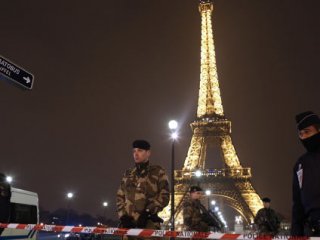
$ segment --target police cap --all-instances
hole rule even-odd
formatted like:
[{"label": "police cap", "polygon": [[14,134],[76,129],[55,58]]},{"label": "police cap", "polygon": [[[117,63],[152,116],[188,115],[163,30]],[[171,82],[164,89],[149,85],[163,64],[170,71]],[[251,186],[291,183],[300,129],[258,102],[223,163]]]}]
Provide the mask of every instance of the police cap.
[{"label": "police cap", "polygon": [[319,124],[320,124],[320,117],[319,119],[318,115],[311,111],[305,111],[307,112],[303,112],[295,116],[298,130],[301,130],[312,125]]}]

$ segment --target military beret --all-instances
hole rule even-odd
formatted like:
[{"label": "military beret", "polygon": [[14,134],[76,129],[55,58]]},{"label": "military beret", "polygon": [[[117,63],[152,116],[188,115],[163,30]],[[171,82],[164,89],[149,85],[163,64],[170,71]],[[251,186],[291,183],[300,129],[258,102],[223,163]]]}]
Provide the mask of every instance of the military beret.
[{"label": "military beret", "polygon": [[203,191],[202,188],[201,188],[198,186],[191,186],[190,189],[190,193],[196,192]]},{"label": "military beret", "polygon": [[271,201],[271,199],[267,197],[265,197],[261,200],[264,202],[270,203]]},{"label": "military beret", "polygon": [[150,150],[151,146],[150,146],[149,142],[148,142],[145,140],[136,140],[132,143],[132,147],[135,148],[137,148],[146,150]]}]

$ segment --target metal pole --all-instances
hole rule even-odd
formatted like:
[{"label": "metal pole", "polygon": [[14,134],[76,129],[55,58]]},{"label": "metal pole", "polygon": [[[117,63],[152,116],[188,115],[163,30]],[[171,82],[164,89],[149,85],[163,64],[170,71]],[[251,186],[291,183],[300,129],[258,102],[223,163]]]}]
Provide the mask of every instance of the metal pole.
[{"label": "metal pole", "polygon": [[69,225],[70,211],[70,199],[68,199],[67,206],[67,212],[66,225]]},{"label": "metal pole", "polygon": [[106,225],[106,207],[104,207],[104,211],[103,214],[104,220],[103,218],[104,222],[104,225]]},{"label": "metal pole", "polygon": [[174,185],[175,181],[174,174],[175,164],[174,153],[174,149],[175,139],[172,139],[172,147],[171,164],[171,230],[174,231],[175,229],[174,209],[175,204],[174,195]]}]

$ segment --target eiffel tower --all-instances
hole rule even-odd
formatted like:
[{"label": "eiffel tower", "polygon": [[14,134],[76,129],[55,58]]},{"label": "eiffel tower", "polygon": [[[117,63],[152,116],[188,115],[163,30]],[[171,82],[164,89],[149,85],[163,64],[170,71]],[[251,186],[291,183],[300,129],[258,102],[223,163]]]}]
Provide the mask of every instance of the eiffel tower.
[{"label": "eiffel tower", "polygon": [[[240,215],[246,223],[252,223],[255,215],[259,209],[263,207],[262,203],[259,196],[256,192],[251,183],[251,168],[242,168],[231,139],[231,122],[225,117],[222,104],[218,79],[212,25],[212,20],[213,5],[212,0],[199,0],[199,11],[201,15],[201,62],[200,85],[196,120],[191,123],[193,134],[185,162],[182,170],[175,170],[175,223],[177,227],[182,224],[182,203],[190,185],[195,185],[199,184],[202,188],[211,190],[211,197],[222,199],[223,204],[231,208]],[[219,147],[221,152],[224,168],[220,169],[206,169],[205,165],[208,149],[212,147]],[[167,207],[161,214],[168,222],[170,214],[170,207]]]}]

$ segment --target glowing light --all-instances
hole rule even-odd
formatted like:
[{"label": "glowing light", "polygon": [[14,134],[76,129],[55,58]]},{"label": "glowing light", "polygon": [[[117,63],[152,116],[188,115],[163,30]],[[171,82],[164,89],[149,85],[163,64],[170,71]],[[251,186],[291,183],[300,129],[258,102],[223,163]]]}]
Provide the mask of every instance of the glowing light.
[{"label": "glowing light", "polygon": [[179,137],[178,136],[177,132],[173,132],[171,135],[171,138],[175,140]]},{"label": "glowing light", "polygon": [[199,170],[198,169],[195,173],[196,178],[197,177],[201,177],[202,176],[202,172]]},{"label": "glowing light", "polygon": [[207,196],[211,195],[211,190],[206,190],[205,193]]},{"label": "glowing light", "polygon": [[213,199],[211,202],[211,205],[215,205],[216,203],[215,199],[214,201]]},{"label": "glowing light", "polygon": [[103,206],[106,207],[108,206],[108,202],[103,202]]},{"label": "glowing light", "polygon": [[174,120],[171,120],[171,122],[170,120],[168,124],[169,128],[169,129],[173,130],[177,129],[178,125],[178,122]]},{"label": "glowing light", "polygon": [[7,176],[6,179],[7,182],[10,183],[13,181],[13,177],[11,176]]},{"label": "glowing light", "polygon": [[67,198],[71,199],[72,197],[73,199],[74,195],[72,192],[68,192],[70,193],[67,193]]}]

